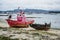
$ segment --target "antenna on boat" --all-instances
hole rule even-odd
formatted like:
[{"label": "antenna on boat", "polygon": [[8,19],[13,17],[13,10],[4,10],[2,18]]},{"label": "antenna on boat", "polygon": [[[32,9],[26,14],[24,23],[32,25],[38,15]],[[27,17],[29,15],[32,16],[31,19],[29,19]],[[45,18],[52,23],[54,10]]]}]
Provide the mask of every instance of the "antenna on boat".
[{"label": "antenna on boat", "polygon": [[18,11],[20,8],[21,7],[18,7]]},{"label": "antenna on boat", "polygon": [[19,15],[23,16],[24,15],[24,11],[22,9],[21,10],[19,6],[18,8],[18,12],[17,16],[21,16]]}]

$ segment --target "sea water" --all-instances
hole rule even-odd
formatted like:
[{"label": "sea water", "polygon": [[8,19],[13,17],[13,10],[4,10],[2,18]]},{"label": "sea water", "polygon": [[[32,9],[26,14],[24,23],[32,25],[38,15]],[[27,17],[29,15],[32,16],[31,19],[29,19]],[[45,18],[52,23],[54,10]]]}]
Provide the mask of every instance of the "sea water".
[{"label": "sea water", "polygon": [[[35,20],[34,23],[39,24],[49,23],[47,24],[51,23],[51,27],[54,28],[60,28],[60,14],[44,14],[40,13],[42,14],[25,14],[26,17],[35,17],[33,18],[28,18],[31,19]],[[0,16],[0,20],[2,18],[3,19],[7,19],[9,17],[7,16]],[[12,19],[16,19],[17,14],[16,16],[16,14],[12,14]]]}]

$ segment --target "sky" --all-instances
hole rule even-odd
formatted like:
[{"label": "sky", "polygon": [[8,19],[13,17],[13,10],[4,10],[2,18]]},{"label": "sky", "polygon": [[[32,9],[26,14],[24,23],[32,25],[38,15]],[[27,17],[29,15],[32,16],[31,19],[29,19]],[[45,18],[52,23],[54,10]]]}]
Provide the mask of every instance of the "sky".
[{"label": "sky", "polygon": [[25,8],[32,9],[38,9],[51,10],[60,10],[60,0],[0,0],[0,10],[10,10],[17,9],[19,7],[22,9],[27,9]]}]

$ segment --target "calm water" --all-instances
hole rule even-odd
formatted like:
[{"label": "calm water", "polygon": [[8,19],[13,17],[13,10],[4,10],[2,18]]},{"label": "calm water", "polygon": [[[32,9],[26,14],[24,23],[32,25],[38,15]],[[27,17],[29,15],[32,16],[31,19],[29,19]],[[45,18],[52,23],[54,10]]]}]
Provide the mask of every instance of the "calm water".
[{"label": "calm water", "polygon": [[[37,18],[30,18],[36,21],[34,23],[37,23],[38,24],[50,23],[51,22],[51,26],[52,28],[60,28],[60,14],[30,14],[29,16],[28,14],[25,14],[26,16],[28,16],[28,17],[37,17]],[[7,19],[8,16],[0,16],[0,18]],[[12,19],[16,19],[16,14],[13,15]],[[39,17],[39,18],[38,18]]]}]

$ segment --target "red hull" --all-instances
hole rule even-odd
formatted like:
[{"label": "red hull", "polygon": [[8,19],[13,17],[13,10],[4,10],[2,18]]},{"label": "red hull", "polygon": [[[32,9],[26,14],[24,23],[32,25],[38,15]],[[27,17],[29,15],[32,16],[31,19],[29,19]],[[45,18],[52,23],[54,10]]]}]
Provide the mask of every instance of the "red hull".
[{"label": "red hull", "polygon": [[7,21],[11,28],[12,27],[19,27],[23,28],[28,26],[29,24],[33,24],[34,20],[26,22],[22,22],[14,20],[8,20],[7,18]]}]

